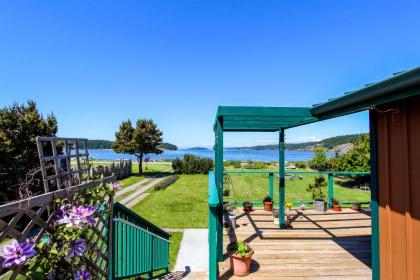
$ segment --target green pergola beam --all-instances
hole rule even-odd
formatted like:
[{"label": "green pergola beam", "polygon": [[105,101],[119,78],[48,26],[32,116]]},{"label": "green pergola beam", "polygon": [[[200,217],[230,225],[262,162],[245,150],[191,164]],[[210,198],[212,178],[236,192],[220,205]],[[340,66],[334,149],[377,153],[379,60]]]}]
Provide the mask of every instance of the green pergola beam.
[{"label": "green pergola beam", "polygon": [[221,119],[223,120],[223,131],[243,131],[266,132],[270,132],[279,131],[279,129],[291,127],[306,123],[317,121],[317,118],[313,117],[309,107],[250,107],[228,106],[219,106],[217,113],[216,120]]}]

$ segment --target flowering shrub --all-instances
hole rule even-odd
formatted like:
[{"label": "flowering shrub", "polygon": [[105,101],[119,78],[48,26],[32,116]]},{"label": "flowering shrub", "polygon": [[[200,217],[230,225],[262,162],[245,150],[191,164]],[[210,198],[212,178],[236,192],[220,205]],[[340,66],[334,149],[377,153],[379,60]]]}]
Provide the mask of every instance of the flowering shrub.
[{"label": "flowering shrub", "polygon": [[16,266],[23,266],[26,271],[26,276],[32,279],[77,279],[90,280],[95,269],[92,262],[97,260],[97,255],[96,251],[100,251],[102,242],[99,238],[95,238],[95,244],[91,243],[87,241],[100,231],[94,228],[97,224],[97,219],[98,215],[109,214],[107,210],[101,211],[97,210],[105,203],[104,198],[112,195],[121,187],[117,184],[106,184],[102,183],[94,188],[87,188],[79,192],[73,198],[59,199],[55,201],[57,206],[52,221],[49,225],[48,231],[38,244],[33,244],[29,239],[22,243],[14,241],[9,245],[5,245],[2,253],[0,253],[2,267],[12,269]]}]

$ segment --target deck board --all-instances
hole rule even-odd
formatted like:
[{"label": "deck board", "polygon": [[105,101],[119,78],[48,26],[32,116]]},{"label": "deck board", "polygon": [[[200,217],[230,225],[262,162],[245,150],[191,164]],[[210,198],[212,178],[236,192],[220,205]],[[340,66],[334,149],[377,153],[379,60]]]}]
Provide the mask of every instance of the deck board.
[{"label": "deck board", "polygon": [[[273,222],[271,213],[259,209],[247,214],[238,209],[236,214],[238,227],[234,230],[225,231],[224,246],[231,241],[238,240],[247,242],[255,251],[251,267],[251,272],[245,279],[251,279],[255,280],[262,279],[306,280],[331,279],[371,279],[371,223],[368,211],[357,212],[350,209],[343,209],[342,213],[328,210],[325,214],[311,210],[292,210],[291,213],[294,220],[293,229],[281,230]],[[232,276],[228,257],[223,262],[219,263],[219,279],[244,279],[243,277]]]}]

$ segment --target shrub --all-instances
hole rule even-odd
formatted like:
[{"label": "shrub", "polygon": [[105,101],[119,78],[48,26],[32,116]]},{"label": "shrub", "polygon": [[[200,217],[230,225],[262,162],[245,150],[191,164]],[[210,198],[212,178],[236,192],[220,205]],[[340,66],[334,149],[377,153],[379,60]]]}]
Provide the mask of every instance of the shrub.
[{"label": "shrub", "polygon": [[330,168],[330,164],[328,159],[327,156],[327,151],[325,147],[320,146],[314,148],[314,157],[308,162],[310,168],[320,171],[324,170],[328,170]]},{"label": "shrub", "polygon": [[212,159],[208,158],[202,158],[189,154],[185,154],[183,160],[177,158],[172,162],[172,166],[176,174],[207,174],[214,167],[214,163]]},{"label": "shrub", "polygon": [[306,169],[307,166],[306,163],[307,162],[299,161],[294,163],[296,168],[301,169]]},{"label": "shrub", "polygon": [[266,166],[264,162],[258,161],[248,161],[246,165],[243,167],[246,169],[264,169]]},{"label": "shrub", "polygon": [[161,182],[155,186],[154,185],[154,190],[161,190],[165,189],[176,181],[179,177],[179,175],[172,175]]},{"label": "shrub", "polygon": [[242,166],[241,167],[241,162],[239,161],[233,161],[233,167],[236,168],[241,168]]},{"label": "shrub", "polygon": [[328,185],[324,176],[320,175],[321,176],[315,176],[314,179],[314,183],[310,183],[305,191],[313,193],[312,194],[312,198],[315,200],[322,200],[326,198],[326,197],[322,190]]},{"label": "shrub", "polygon": [[241,168],[241,162],[236,160],[227,160],[225,161],[224,162],[224,166],[226,167],[233,166],[235,168]]}]

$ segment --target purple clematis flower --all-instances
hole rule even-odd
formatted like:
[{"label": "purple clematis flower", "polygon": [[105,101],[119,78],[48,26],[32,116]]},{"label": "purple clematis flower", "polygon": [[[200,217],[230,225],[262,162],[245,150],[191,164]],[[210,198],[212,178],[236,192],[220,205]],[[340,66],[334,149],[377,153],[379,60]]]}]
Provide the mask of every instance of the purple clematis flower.
[{"label": "purple clematis flower", "polygon": [[86,249],[86,243],[84,239],[79,239],[71,242],[68,248],[69,250],[65,258],[65,259],[72,258],[75,254],[81,257]]},{"label": "purple clematis flower", "polygon": [[78,270],[74,275],[74,280],[90,280],[91,278],[90,273],[85,269],[80,269],[82,270]]},{"label": "purple clematis flower", "polygon": [[26,260],[30,258],[36,254],[35,247],[36,245],[32,243],[28,240],[24,241],[24,242],[19,244],[17,241],[13,241],[11,245],[5,245],[4,248],[4,252],[0,253],[0,257],[4,258],[4,263],[3,261],[2,266],[3,268],[7,268],[13,265],[14,264],[19,265],[23,265],[26,261]]},{"label": "purple clematis flower", "polygon": [[90,205],[88,207],[80,206],[74,206],[70,209],[66,209],[64,208],[58,211],[60,213],[57,215],[58,219],[57,222],[60,224],[64,224],[68,227],[80,228],[83,224],[94,225],[96,221],[93,215],[97,208],[96,206]]},{"label": "purple clematis flower", "polygon": [[121,185],[117,183],[114,182],[112,185],[113,189],[116,191],[121,190]]}]

